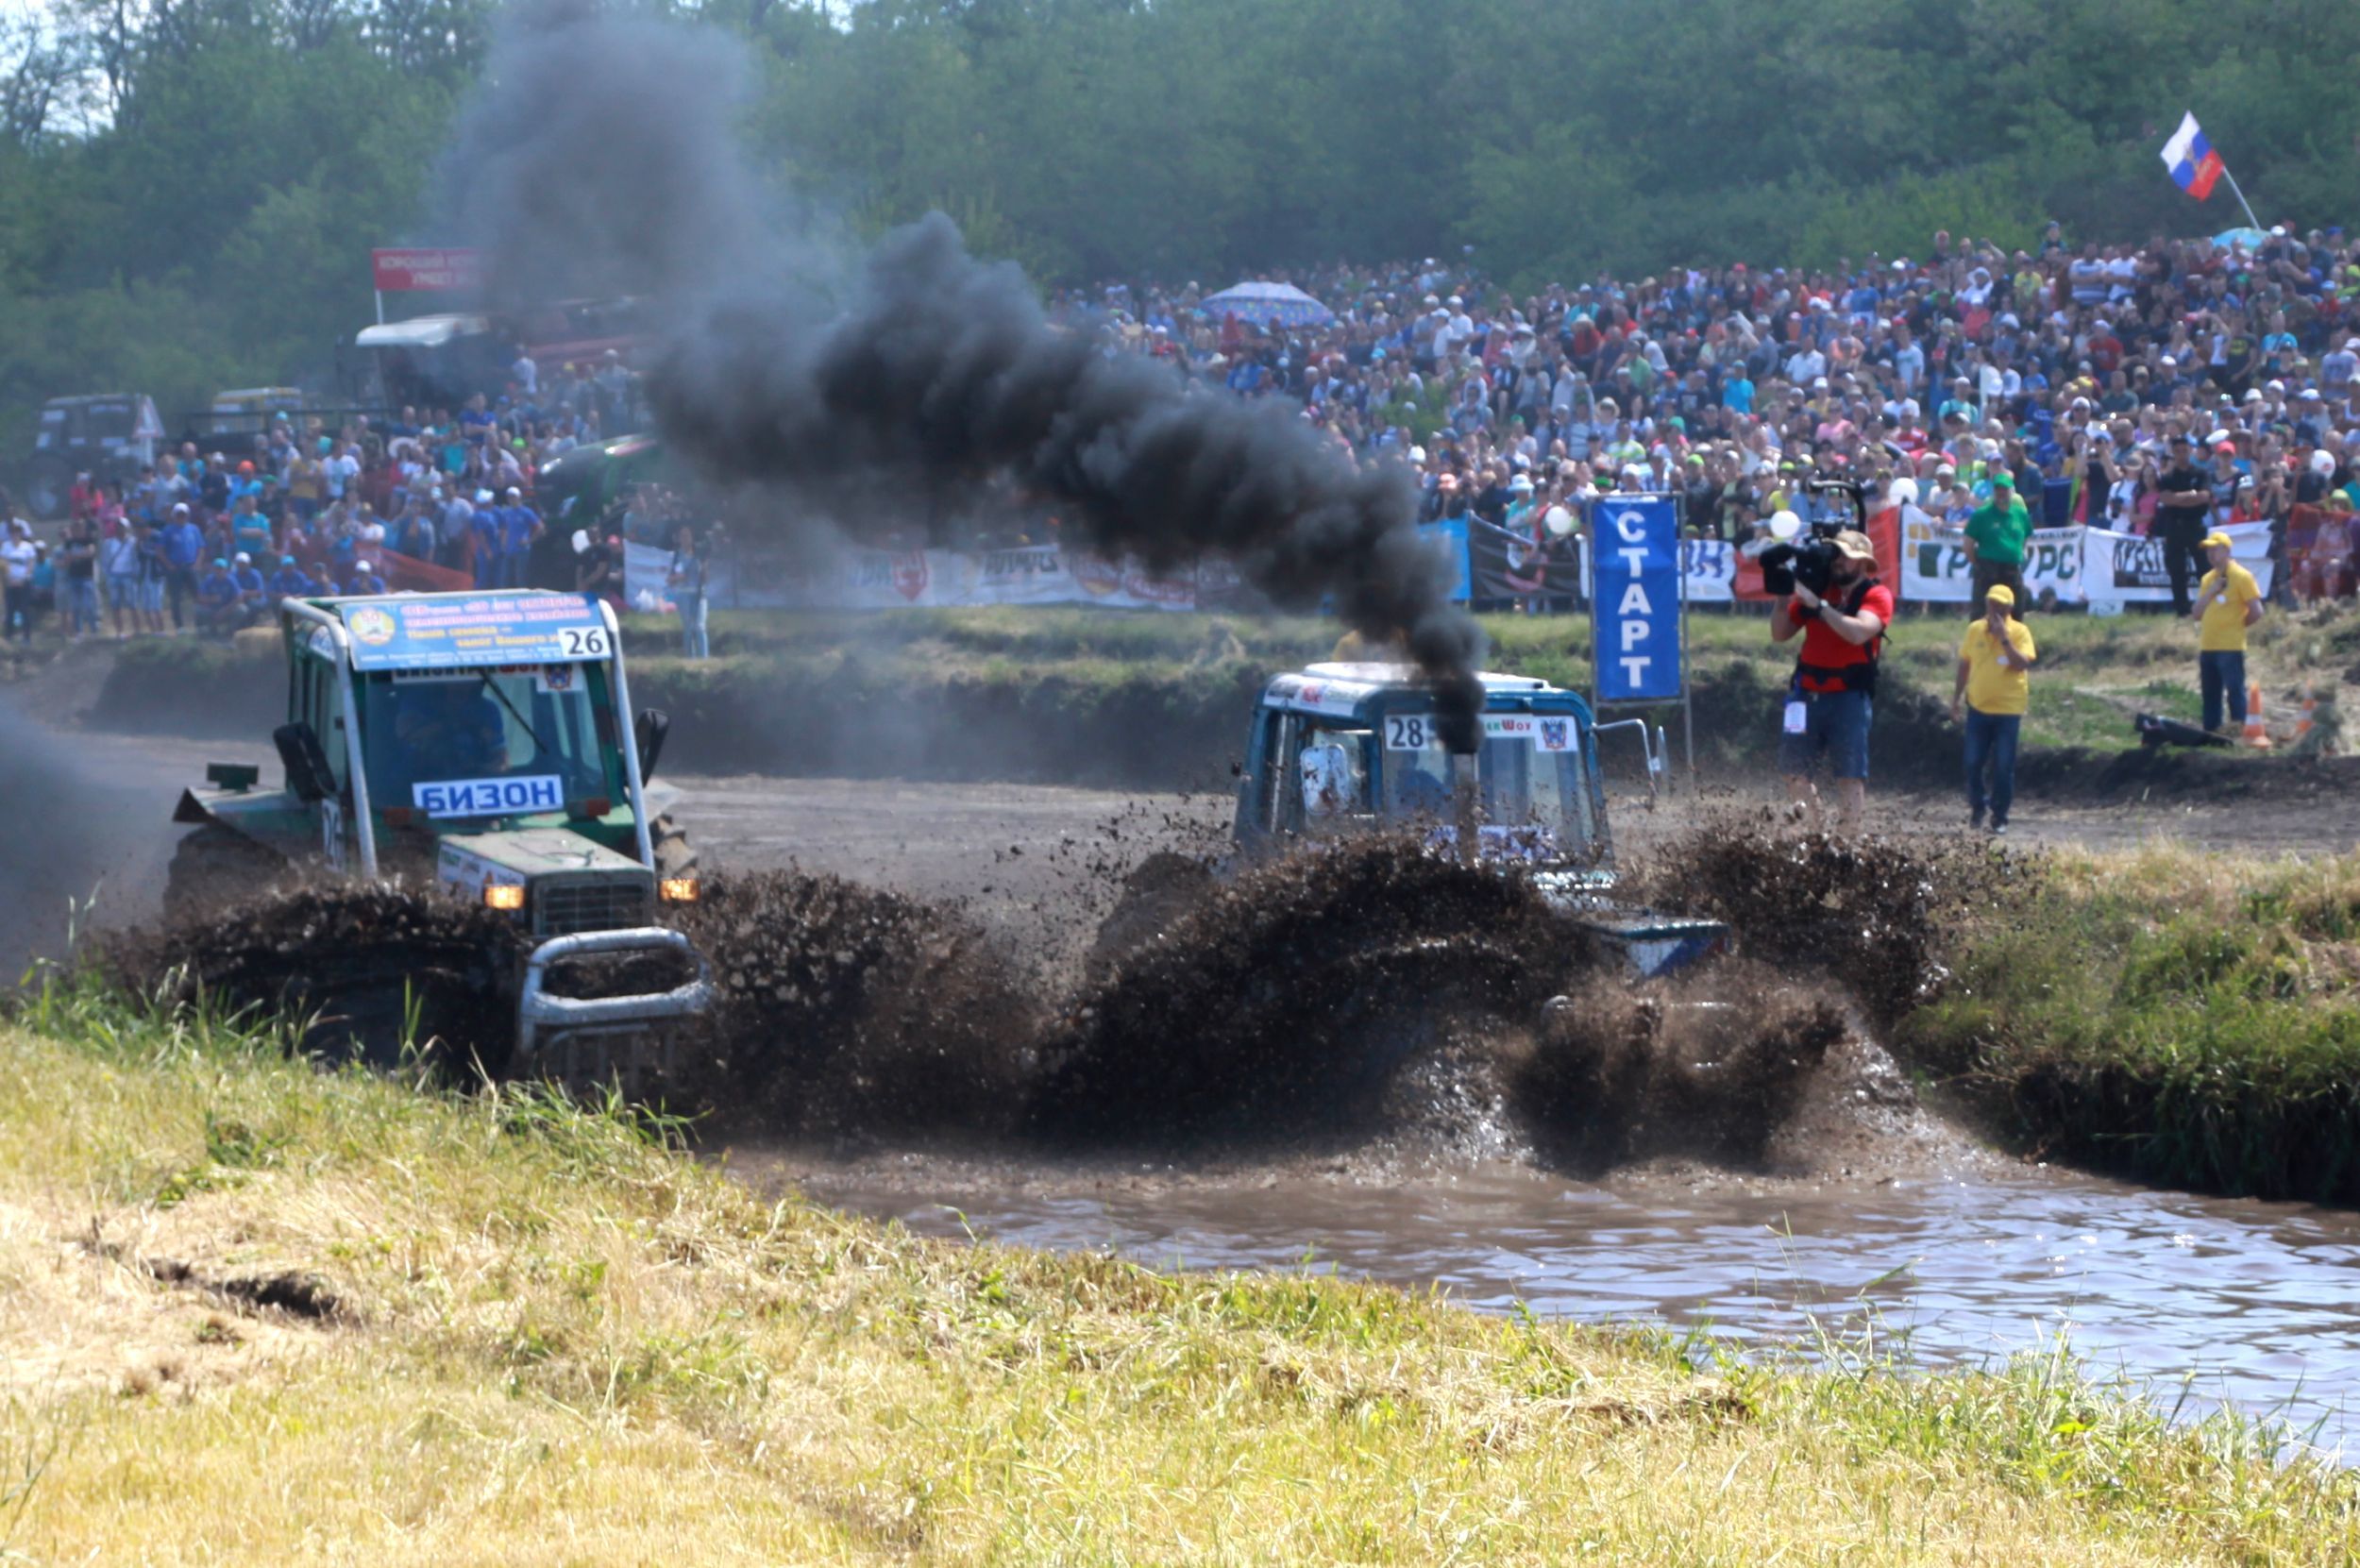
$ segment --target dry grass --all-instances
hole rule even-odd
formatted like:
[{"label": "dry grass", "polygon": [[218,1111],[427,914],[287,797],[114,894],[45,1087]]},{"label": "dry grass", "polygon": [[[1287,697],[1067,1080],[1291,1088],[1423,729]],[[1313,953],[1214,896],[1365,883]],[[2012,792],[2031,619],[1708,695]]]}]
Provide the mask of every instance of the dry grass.
[{"label": "dry grass", "polygon": [[[1664,1341],[1467,1312],[1437,1300],[1320,1278],[1155,1274],[1115,1261],[931,1242],[792,1201],[777,1205],[654,1145],[623,1120],[514,1094],[449,1101],[361,1076],[319,1073],[201,1022],[167,1029],[83,998],[0,1041],[0,1546],[36,1561],[563,1563],[869,1560],[1846,1563],[2328,1562],[2360,1546],[2352,1479],[2280,1452],[2269,1434],[2223,1421],[2179,1432],[2047,1360],[1987,1376],[1916,1377],[1866,1358],[1812,1371],[1693,1365]],[[335,1300],[324,1319],[254,1306],[238,1283],[294,1277]]]}]

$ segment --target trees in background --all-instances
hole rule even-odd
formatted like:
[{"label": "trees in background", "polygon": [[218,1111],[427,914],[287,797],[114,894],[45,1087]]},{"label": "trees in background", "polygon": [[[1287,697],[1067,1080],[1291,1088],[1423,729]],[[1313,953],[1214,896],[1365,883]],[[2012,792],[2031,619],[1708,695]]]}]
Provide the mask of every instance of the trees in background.
[{"label": "trees in background", "polygon": [[[979,250],[1016,257],[1047,281],[1148,276],[1217,284],[1287,262],[1472,254],[1489,273],[1519,283],[1737,259],[1808,264],[1921,250],[1935,227],[2027,244],[2050,216],[2073,233],[2132,240],[2242,222],[2226,194],[2199,207],[2165,180],[2155,152],[2183,110],[2194,108],[2268,221],[2336,225],[2360,186],[2360,99],[2342,89],[2360,62],[2360,9],[2339,0],[1745,0],[1637,8],[1622,0],[709,0],[693,14],[747,39],[765,84],[746,128],[775,177],[870,229],[940,207],[964,224]],[[175,414],[222,386],[322,375],[370,309],[365,251],[374,244],[460,241],[426,227],[432,167],[456,105],[476,80],[494,10],[486,0],[64,0],[47,23],[0,32],[0,418],[65,391],[149,390]]]}]

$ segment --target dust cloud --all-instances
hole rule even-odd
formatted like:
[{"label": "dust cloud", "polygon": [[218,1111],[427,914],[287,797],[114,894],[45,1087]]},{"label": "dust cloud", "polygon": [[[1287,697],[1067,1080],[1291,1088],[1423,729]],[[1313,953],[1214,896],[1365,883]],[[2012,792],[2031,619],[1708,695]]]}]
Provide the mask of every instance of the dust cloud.
[{"label": "dust cloud", "polygon": [[89,904],[100,891],[113,849],[105,795],[66,751],[63,742],[9,706],[0,702],[0,801],[7,802],[10,822],[0,842],[0,975],[14,981],[36,957],[62,957],[76,923],[76,906]]}]

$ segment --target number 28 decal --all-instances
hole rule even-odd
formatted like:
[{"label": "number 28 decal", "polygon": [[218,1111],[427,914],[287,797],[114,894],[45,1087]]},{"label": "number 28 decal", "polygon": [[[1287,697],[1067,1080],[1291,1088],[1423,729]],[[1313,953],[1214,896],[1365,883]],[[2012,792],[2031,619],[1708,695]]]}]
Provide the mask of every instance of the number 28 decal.
[{"label": "number 28 decal", "polygon": [[1438,739],[1430,716],[1423,715],[1393,715],[1386,718],[1386,749],[1393,750],[1419,750],[1426,749]]}]

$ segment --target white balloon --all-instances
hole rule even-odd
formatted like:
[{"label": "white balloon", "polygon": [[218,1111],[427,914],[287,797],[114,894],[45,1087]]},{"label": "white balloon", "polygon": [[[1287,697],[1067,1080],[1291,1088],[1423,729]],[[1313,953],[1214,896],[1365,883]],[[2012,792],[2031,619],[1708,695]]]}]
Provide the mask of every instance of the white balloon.
[{"label": "white balloon", "polygon": [[1545,512],[1542,519],[1543,527],[1550,535],[1561,539],[1571,534],[1575,528],[1575,518],[1568,509],[1560,505],[1553,505]]},{"label": "white balloon", "polygon": [[1768,526],[1771,533],[1777,540],[1789,541],[1797,536],[1802,529],[1801,519],[1792,510],[1779,510],[1770,518]]}]

